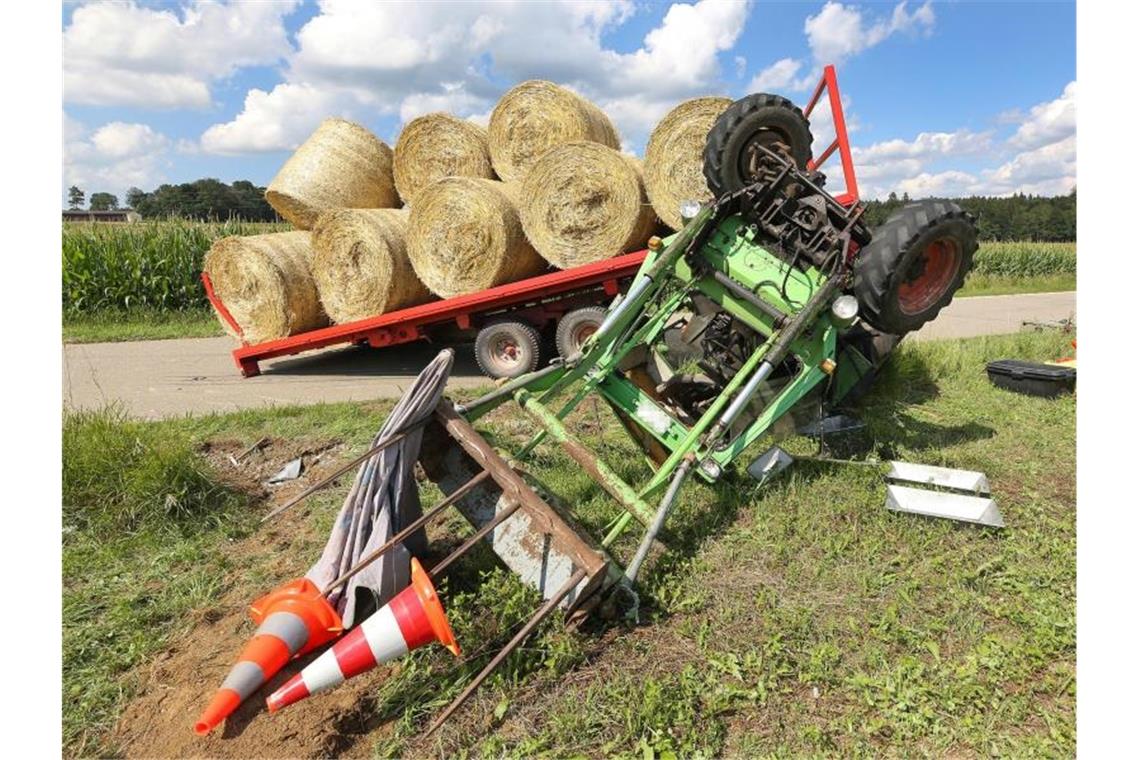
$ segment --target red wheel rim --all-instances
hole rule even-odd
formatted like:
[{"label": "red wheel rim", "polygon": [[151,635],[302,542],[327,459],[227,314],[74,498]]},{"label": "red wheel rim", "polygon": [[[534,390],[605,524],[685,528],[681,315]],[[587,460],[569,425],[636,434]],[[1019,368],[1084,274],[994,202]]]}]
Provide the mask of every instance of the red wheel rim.
[{"label": "red wheel rim", "polygon": [[492,361],[501,371],[512,372],[520,365],[520,346],[510,335],[504,335],[495,339],[490,352]]},{"label": "red wheel rim", "polygon": [[932,242],[922,251],[909,268],[905,279],[898,287],[898,299],[900,311],[908,316],[922,313],[938,302],[952,282],[960,266],[961,252],[957,242],[949,238],[942,238]]}]

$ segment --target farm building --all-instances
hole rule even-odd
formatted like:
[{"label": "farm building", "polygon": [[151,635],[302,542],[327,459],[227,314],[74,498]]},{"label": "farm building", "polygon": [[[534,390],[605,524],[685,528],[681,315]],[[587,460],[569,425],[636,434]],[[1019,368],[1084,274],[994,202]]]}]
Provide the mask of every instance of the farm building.
[{"label": "farm building", "polygon": [[62,213],[62,221],[67,222],[123,222],[132,223],[141,221],[142,217],[139,213],[131,209],[100,210],[65,209]]}]

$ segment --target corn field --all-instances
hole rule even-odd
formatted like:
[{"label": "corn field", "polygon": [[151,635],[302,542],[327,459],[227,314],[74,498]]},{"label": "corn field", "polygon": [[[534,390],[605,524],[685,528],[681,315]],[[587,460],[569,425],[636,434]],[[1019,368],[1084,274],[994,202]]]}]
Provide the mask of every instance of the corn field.
[{"label": "corn field", "polygon": [[971,273],[1012,277],[1029,277],[1068,274],[1076,274],[1076,242],[1035,242],[1019,241],[1015,242],[983,242],[975,256]]},{"label": "corn field", "polygon": [[199,278],[205,253],[215,239],[230,235],[247,235],[289,230],[292,226],[285,224],[231,222],[207,223],[178,220],[125,224],[64,223],[62,234],[62,307],[65,316],[108,310],[149,309],[167,311],[207,308],[208,304]]}]

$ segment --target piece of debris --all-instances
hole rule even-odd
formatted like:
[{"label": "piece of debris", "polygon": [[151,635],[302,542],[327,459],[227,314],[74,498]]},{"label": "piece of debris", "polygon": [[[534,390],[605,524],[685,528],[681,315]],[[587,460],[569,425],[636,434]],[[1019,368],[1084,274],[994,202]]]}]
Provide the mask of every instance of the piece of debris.
[{"label": "piece of debris", "polygon": [[236,457],[238,461],[244,460],[249,455],[262,447],[269,442],[268,437],[262,437],[243,451]]},{"label": "piece of debris", "polygon": [[303,470],[303,457],[297,457],[289,462],[279,471],[269,479],[268,484],[272,485],[296,479],[300,476]]}]

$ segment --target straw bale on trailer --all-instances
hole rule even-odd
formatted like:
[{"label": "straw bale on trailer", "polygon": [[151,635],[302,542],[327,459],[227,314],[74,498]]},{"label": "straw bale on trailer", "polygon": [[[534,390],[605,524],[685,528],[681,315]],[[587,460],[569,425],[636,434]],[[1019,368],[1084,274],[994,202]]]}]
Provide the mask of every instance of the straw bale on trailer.
[{"label": "straw bale on trailer", "polygon": [[623,252],[643,247],[656,228],[657,219],[644,190],[641,162],[598,143],[582,141],[554,147],[530,168],[522,185],[520,215],[527,237],[538,252],[555,267],[569,268],[608,258]]},{"label": "straw bale on trailer", "polygon": [[323,121],[313,133],[286,162],[268,186],[265,199],[284,218],[300,229],[310,230],[321,211],[334,208],[394,208],[400,205],[392,175],[392,149],[365,128],[355,123],[340,118],[328,118]]},{"label": "straw bale on trailer", "polygon": [[485,179],[452,177],[440,180],[422,189],[411,209],[408,232],[408,254],[417,275],[431,291],[444,298],[470,293],[538,274],[547,266],[527,240],[518,215],[518,185]]},{"label": "straw bale on trailer", "polygon": [[205,256],[204,269],[211,279],[215,292],[242,330],[243,335],[239,337],[219,314],[219,318],[227,332],[250,343],[259,343],[326,326],[327,318],[321,306],[310,268],[313,252],[308,231],[292,231],[259,235],[225,237],[215,242]]},{"label": "straw bale on trailer", "polygon": [[486,130],[478,125],[446,113],[431,113],[413,119],[403,128],[394,148],[394,176],[396,188],[404,202],[410,204],[414,195],[425,186],[435,181],[449,176],[472,177],[494,179],[495,175],[491,163]]},{"label": "straw bale on trailer", "polygon": [[597,106],[573,92],[547,81],[530,80],[517,85],[502,96],[491,115],[488,133],[490,154],[495,173],[505,182],[520,181],[524,178],[526,170],[551,148],[564,143],[585,140],[597,142],[616,149],[620,147],[619,137],[609,118]]},{"label": "straw bale on trailer", "polygon": [[682,102],[668,113],[654,129],[648,141],[645,159],[645,183],[648,195],[657,214],[669,227],[677,231],[683,226],[679,209],[681,203],[686,200],[708,201],[712,198],[703,173],[703,153],[707,136],[716,120],[732,103],[731,99],[723,97],[701,97]]},{"label": "straw bale on trailer", "polygon": [[324,309],[335,323],[345,323],[422,303],[431,299],[431,295],[415,274],[406,252],[408,211],[404,209],[336,209],[324,212],[319,216],[312,232],[313,257],[311,269]]}]

